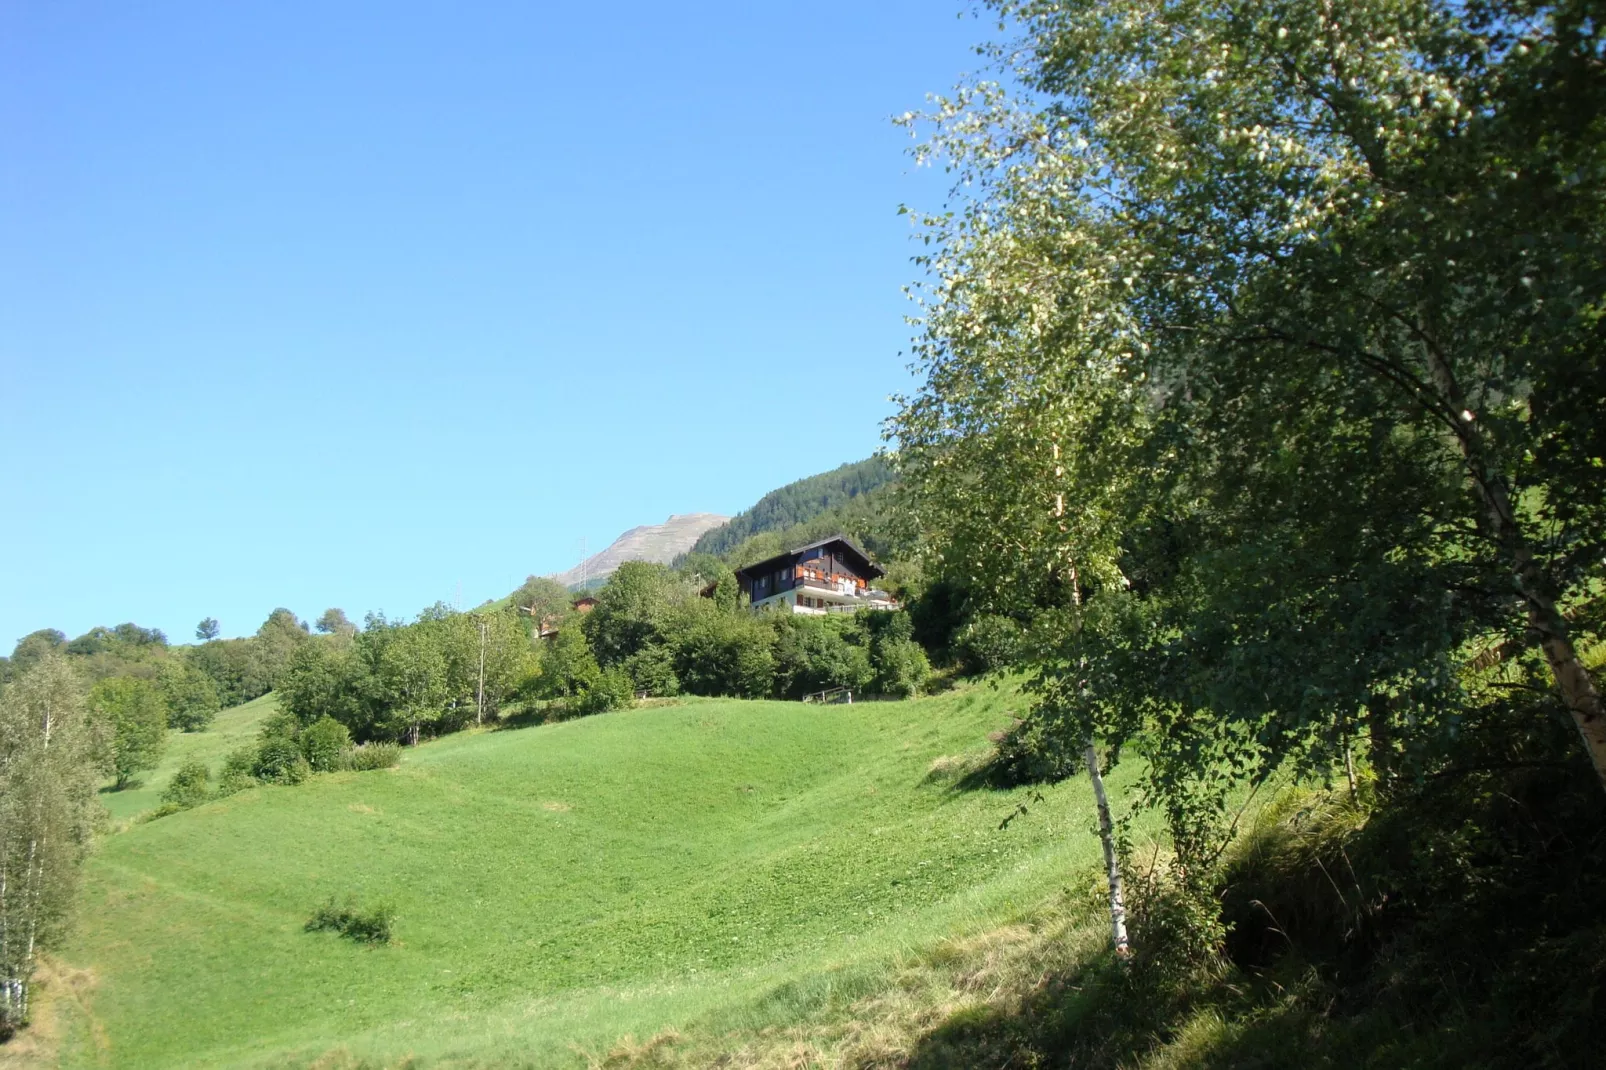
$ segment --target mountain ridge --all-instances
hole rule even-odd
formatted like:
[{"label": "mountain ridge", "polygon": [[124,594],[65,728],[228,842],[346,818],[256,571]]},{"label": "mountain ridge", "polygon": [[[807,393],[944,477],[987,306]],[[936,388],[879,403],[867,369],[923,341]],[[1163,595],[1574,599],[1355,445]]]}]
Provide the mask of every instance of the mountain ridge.
[{"label": "mountain ridge", "polygon": [[548,576],[557,582],[569,586],[592,582],[610,575],[625,561],[644,561],[667,564],[688,551],[703,534],[728,522],[728,516],[711,513],[672,514],[663,524],[635,526],[618,536],[610,545],[570,569]]}]

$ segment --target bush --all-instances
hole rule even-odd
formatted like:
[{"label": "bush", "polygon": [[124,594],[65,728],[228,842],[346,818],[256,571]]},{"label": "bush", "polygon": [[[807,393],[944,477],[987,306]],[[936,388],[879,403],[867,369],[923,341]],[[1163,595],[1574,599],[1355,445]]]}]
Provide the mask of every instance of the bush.
[{"label": "bush", "polygon": [[722,613],[707,601],[700,601],[685,614],[681,629],[675,637],[675,667],[683,689],[694,694],[761,698],[771,694],[775,679],[774,632],[767,624],[745,614]]},{"label": "bush", "polygon": [[926,684],[931,674],[930,663],[923,649],[914,639],[897,638],[880,641],[872,651],[872,664],[876,671],[876,686],[882,693],[908,697],[917,694]]},{"label": "bush", "polygon": [[1024,642],[1024,634],[1019,624],[1011,618],[992,615],[984,615],[978,617],[962,630],[957,645],[965,670],[976,675],[1006,668],[1017,661],[1021,655]]},{"label": "bush", "polygon": [[674,667],[674,658],[672,648],[660,643],[654,643],[639,650],[624,661],[623,668],[631,678],[635,689],[656,696],[672,696],[679,693],[680,685]]},{"label": "bush", "polygon": [[392,940],[395,917],[394,908],[387,904],[378,904],[365,911],[358,908],[354,899],[350,897],[338,904],[332,896],[326,903],[315,911],[303,927],[305,931],[334,931],[345,937],[359,942],[389,944]]},{"label": "bush", "polygon": [[537,680],[537,693],[546,698],[568,698],[581,694],[591,686],[600,674],[600,669],[587,640],[577,621],[571,620],[562,626],[552,638],[544,643],[541,655],[541,672]]},{"label": "bush", "polygon": [[773,618],[777,634],[775,652],[775,694],[799,699],[806,694],[837,687],[861,690],[868,686],[874,677],[869,655],[856,621],[842,616],[822,618],[780,616]]},{"label": "bush", "polygon": [[634,700],[634,685],[629,675],[621,669],[603,670],[590,687],[573,700],[573,708],[579,714],[593,714],[632,707]]},{"label": "bush", "polygon": [[261,782],[287,785],[301,784],[310,774],[311,769],[295,739],[284,736],[270,736],[259,744],[252,773]]},{"label": "bush", "polygon": [[402,749],[399,744],[384,742],[376,742],[354,747],[348,747],[341,752],[338,768],[351,771],[365,771],[396,767],[399,763]]},{"label": "bush", "polygon": [[344,752],[351,748],[351,736],[345,725],[328,716],[324,716],[302,731],[299,738],[299,748],[313,772],[325,772],[340,768]]},{"label": "bush", "polygon": [[218,797],[228,796],[253,786],[257,783],[255,776],[258,752],[256,747],[246,746],[235,750],[225,758],[214,793]]},{"label": "bush", "polygon": [[170,804],[179,809],[187,809],[205,802],[210,795],[209,771],[204,762],[192,759],[182,765],[161,795],[161,801],[165,804]]}]

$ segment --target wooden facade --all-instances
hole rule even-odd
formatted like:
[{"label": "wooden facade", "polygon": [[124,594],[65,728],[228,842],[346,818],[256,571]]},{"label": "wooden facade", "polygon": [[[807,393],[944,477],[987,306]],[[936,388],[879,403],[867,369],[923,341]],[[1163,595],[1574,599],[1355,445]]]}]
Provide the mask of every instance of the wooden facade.
[{"label": "wooden facade", "polygon": [[754,610],[781,609],[797,613],[851,612],[860,608],[897,608],[897,603],[873,584],[885,574],[865,553],[844,537],[839,535],[803,546],[738,570],[736,576],[743,593],[747,594]]}]

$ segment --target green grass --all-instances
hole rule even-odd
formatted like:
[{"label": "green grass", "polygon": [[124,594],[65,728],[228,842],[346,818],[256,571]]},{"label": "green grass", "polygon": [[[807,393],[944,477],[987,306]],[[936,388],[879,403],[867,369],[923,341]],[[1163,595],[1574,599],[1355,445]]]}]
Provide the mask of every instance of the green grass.
[{"label": "green grass", "polygon": [[278,709],[276,696],[270,693],[250,702],[222,711],[206,731],[194,733],[169,730],[162,761],[156,769],[137,775],[138,786],[118,791],[111,790],[111,780],[107,781],[99,797],[116,822],[125,822],[160,806],[160,796],[179,767],[188,760],[197,759],[206,762],[215,778],[226,755],[236,748],[254,741],[260,722]]},{"label": "green grass", "polygon": [[[109,837],[91,858],[78,930],[60,958],[94,978],[80,1010],[63,1027],[63,1066],[300,1066],[329,1055],[384,1064],[580,1066],[627,1034],[643,1037],[701,1022],[706,1030],[756,1030],[802,1020],[824,1003],[877,987],[913,953],[1006,923],[1097,865],[1089,791],[1079,781],[1056,787],[1004,832],[998,822],[1032,792],[956,791],[953,757],[981,752],[1019,696],[981,686],[915,702],[822,707],[789,703],[694,700],[530,729],[458,735],[408,752],[397,770],[324,775],[296,788],[259,788]],[[368,947],[302,927],[320,903],[347,896],[396,906],[395,944]]]}]

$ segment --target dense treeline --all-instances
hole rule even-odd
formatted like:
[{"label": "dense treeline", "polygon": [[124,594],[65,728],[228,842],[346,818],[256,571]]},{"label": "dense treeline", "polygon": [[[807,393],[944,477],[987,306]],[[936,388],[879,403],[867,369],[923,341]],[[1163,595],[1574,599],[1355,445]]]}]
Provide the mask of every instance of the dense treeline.
[{"label": "dense treeline", "polygon": [[[756,535],[794,530],[824,514],[843,509],[856,499],[889,484],[893,478],[891,467],[882,456],[874,456],[862,461],[843,465],[834,470],[799,480],[766,494],[755,504],[726,523],[703,534],[694,545],[689,555],[706,554],[731,560],[732,552]],[[833,526],[818,529],[826,535],[849,530],[840,524]],[[744,554],[738,565],[767,556],[761,553],[756,556]],[[849,533],[862,538],[871,534],[861,529]]]},{"label": "dense treeline", "polygon": [[[275,610],[255,636],[240,640],[213,640],[194,647],[171,647],[162,631],[128,623],[110,627],[98,626],[72,640],[56,629],[40,629],[19,640],[9,658],[0,659],[0,679],[22,679],[35,665],[59,658],[88,689],[85,700],[93,717],[106,728],[108,765],[118,788],[130,786],[139,772],[155,767],[164,751],[168,727],[200,732],[210,725],[219,709],[268,692],[282,672],[296,643],[307,636],[305,628],[288,610]],[[216,636],[215,621],[202,630]]]},{"label": "dense treeline", "polygon": [[[920,351],[926,381],[893,421],[901,483],[941,618],[1009,620],[1022,636],[1008,660],[1033,675],[1039,701],[1005,756],[1048,776],[1085,770],[1101,791],[1101,770],[1127,750],[1145,757],[1142,800],[1167,816],[1173,858],[1157,868],[1127,856],[1118,821],[1105,820],[1112,942],[1149,976],[1208,978],[1235,947],[1256,970],[1290,947],[1323,955],[1325,1001],[1373,996],[1388,970],[1406,970],[1422,991],[1454,983],[1460,1003],[1402,1002],[1457,1037],[1504,1021],[1508,1040],[1540,1062],[1584,1062],[1585,1037],[1567,1011],[1601,984],[1602,922],[1572,904],[1598,896],[1606,853],[1606,715],[1601,698],[1606,363],[1600,313],[1606,285],[1606,31],[1594,6],[1578,3],[1102,4],[1046,1],[996,5],[1022,36],[994,54],[1019,92],[979,81],[936,103],[922,150],[958,175],[956,211],[927,217],[932,253]],[[1262,883],[1243,898],[1222,866],[1234,829],[1232,799],[1280,774],[1338,778],[1370,817],[1303,856],[1352,862],[1358,913],[1291,897],[1280,921],[1248,908],[1288,892]],[[1476,949],[1457,933],[1485,932],[1527,896],[1520,937]],[[1516,1015],[1500,973],[1510,971],[1548,993]],[[1291,866],[1303,832],[1290,822],[1278,862]],[[1133,876],[1143,879],[1129,937],[1124,897]],[[1135,1016],[1168,1006],[1159,995],[1129,1003]],[[1410,860],[1398,850],[1414,838],[1437,853]]]},{"label": "dense treeline", "polygon": [[106,728],[108,768],[118,789],[132,785],[140,772],[156,767],[164,752],[169,727],[193,733],[207,729],[220,709],[255,699],[282,685],[299,652],[309,644],[349,642],[356,630],[340,608],[329,609],[317,620],[317,635],[288,609],[278,608],[247,638],[219,640],[217,622],[209,617],[197,626],[195,646],[173,646],[161,631],[127,622],[113,627],[97,626],[72,641],[56,629],[40,629],[19,640],[9,658],[0,659],[0,680],[19,679],[43,660],[61,657],[86,687],[88,710]]},{"label": "dense treeline", "polygon": [[717,559],[698,555],[679,570],[643,562],[625,563],[597,595],[597,607],[562,626],[548,650],[544,686],[561,695],[579,691],[592,679],[618,678],[619,686],[657,696],[688,694],[794,698],[833,687],[908,696],[924,687],[931,673],[928,658],[912,637],[907,616],[897,613],[862,611],[858,614],[814,617],[787,614],[753,615],[741,603],[731,570]]},{"label": "dense treeline", "polygon": [[482,613],[457,613],[438,603],[409,624],[386,619],[383,615],[369,614],[361,631],[342,631],[312,638],[298,646],[286,666],[278,690],[282,708],[303,728],[327,719],[344,726],[354,740],[417,743],[421,736],[435,736],[498,717],[510,700],[530,694],[541,670],[531,643],[531,626],[514,607]]},{"label": "dense treeline", "polygon": [[[172,646],[163,632],[126,622],[115,627],[96,627],[70,641],[57,629],[40,629],[19,640],[9,658],[0,659],[0,676],[21,672],[48,652],[61,652],[71,661],[76,671],[92,683],[111,677],[131,677],[160,683],[172,705],[175,723],[182,727],[187,719],[209,720],[208,709],[237,705],[266,693],[277,685],[293,653],[310,634],[308,626],[287,609],[275,609],[252,636],[232,640],[216,639],[216,620],[203,621],[197,631],[198,644],[191,646]],[[341,610],[331,609],[320,619],[320,631],[350,629]]]},{"label": "dense treeline", "polygon": [[285,719],[269,724],[252,756],[234,763],[262,781],[292,781],[318,764],[305,753],[304,734],[338,725],[342,735],[330,754],[354,743],[411,743],[518,713],[560,718],[627,707],[638,693],[661,697],[683,694],[792,698],[837,687],[899,696],[917,693],[931,678],[930,662],[904,613],[872,612],[824,617],[751,614],[742,603],[732,569],[711,555],[695,555],[680,568],[629,561],[610,577],[589,613],[577,612],[567,591],[552,581],[532,576],[502,608],[459,614],[437,604],[409,624],[370,614],[362,629],[306,638],[292,653],[277,690]]}]

